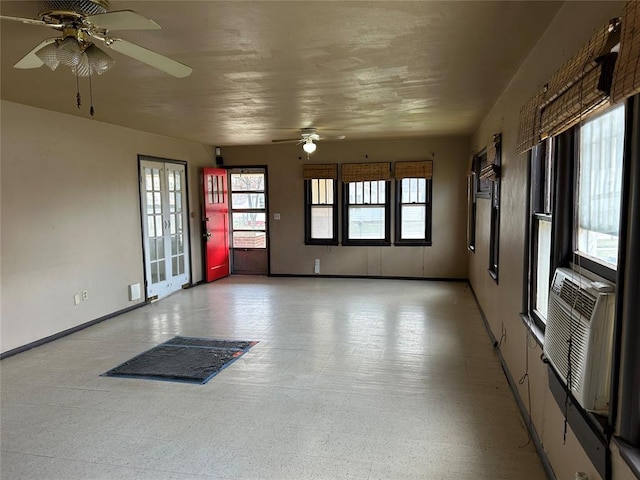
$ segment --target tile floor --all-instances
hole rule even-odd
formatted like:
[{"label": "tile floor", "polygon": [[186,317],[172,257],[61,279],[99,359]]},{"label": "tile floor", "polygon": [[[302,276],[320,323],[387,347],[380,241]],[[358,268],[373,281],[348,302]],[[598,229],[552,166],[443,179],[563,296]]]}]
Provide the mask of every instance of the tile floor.
[{"label": "tile floor", "polygon": [[[233,277],[177,293],[163,300],[0,362],[1,394],[0,478],[8,479],[402,479],[464,480],[545,479],[544,472],[501,370],[469,288],[465,283],[354,279]],[[261,342],[205,385],[100,377],[103,372],[176,334]]]}]

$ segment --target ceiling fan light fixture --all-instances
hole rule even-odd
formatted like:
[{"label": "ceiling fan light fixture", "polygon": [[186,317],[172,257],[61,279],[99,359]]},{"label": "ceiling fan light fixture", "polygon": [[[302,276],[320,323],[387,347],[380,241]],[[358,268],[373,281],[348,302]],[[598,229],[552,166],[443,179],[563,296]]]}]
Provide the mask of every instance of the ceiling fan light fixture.
[{"label": "ceiling fan light fixture", "polygon": [[57,51],[58,45],[55,41],[45,46],[36,52],[35,51],[35,55],[48,67],[52,70],[54,70],[59,66],[60,62],[58,58],[58,53]]},{"label": "ceiling fan light fixture", "polygon": [[90,73],[96,72],[99,76],[104,73],[110,69],[115,65],[115,61],[105,52],[93,44],[86,48],[84,54],[87,56],[90,68]]},{"label": "ceiling fan light fixture", "polygon": [[307,138],[304,144],[303,145],[303,150],[307,153],[309,154],[314,153],[317,147],[316,145],[311,138]]},{"label": "ceiling fan light fixture", "polygon": [[78,65],[81,61],[82,50],[77,39],[71,36],[68,36],[59,43],[56,51],[59,62],[71,67]]}]

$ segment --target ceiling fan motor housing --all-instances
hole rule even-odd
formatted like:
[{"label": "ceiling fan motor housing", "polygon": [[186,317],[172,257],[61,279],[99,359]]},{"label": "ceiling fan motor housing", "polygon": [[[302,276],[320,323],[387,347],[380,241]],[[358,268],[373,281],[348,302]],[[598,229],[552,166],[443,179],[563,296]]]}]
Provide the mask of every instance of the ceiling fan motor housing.
[{"label": "ceiling fan motor housing", "polygon": [[44,0],[40,2],[41,12],[62,11],[70,11],[75,12],[84,16],[89,16],[108,12],[109,4],[108,0]]}]

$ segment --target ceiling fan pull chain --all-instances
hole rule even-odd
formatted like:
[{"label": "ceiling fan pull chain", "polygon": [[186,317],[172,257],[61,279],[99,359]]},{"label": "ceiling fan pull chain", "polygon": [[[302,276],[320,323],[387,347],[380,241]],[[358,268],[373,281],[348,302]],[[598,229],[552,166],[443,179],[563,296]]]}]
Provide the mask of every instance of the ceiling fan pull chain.
[{"label": "ceiling fan pull chain", "polygon": [[81,105],[81,96],[79,88],[79,80],[78,75],[76,70],[76,77],[77,93],[76,98],[77,104],[77,108],[80,109]]},{"label": "ceiling fan pull chain", "polygon": [[93,96],[92,95],[92,75],[90,72],[89,77],[90,97],[90,115],[93,116],[94,116]]}]

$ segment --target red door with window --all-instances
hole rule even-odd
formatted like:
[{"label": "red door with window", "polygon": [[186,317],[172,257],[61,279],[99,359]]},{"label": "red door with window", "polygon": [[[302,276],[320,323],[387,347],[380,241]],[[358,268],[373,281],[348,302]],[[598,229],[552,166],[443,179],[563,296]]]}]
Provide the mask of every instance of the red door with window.
[{"label": "red door with window", "polygon": [[228,204],[227,171],[223,169],[209,168],[203,168],[204,203],[204,228],[206,281],[210,282],[229,275],[229,219]]}]

